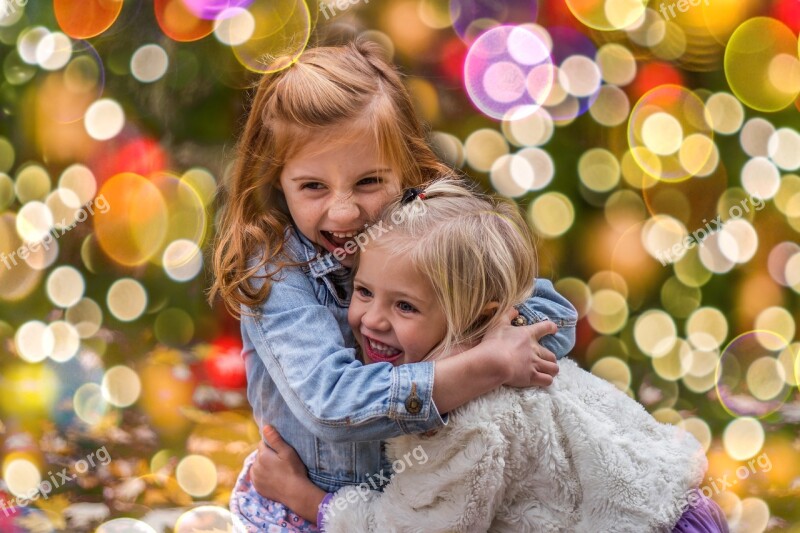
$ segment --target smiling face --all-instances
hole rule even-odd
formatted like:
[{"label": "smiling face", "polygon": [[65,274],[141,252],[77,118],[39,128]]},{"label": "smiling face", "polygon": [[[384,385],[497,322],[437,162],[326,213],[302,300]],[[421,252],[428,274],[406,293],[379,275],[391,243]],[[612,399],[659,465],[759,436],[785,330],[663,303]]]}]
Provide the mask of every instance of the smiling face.
[{"label": "smiling face", "polygon": [[371,223],[380,211],[401,189],[400,180],[396,172],[380,159],[377,142],[369,130],[360,129],[340,134],[338,139],[332,137],[330,131],[312,134],[307,141],[284,166],[280,176],[280,188],[284,193],[292,218],[300,232],[323,249],[345,259],[341,261],[347,268],[353,265],[353,255],[346,253],[344,247],[366,224]]},{"label": "smiling face", "polygon": [[378,243],[370,243],[360,255],[358,268],[354,280],[354,291],[348,314],[348,320],[357,341],[361,345],[366,363],[377,362],[389,362],[395,365],[417,362],[422,359],[442,341],[447,329],[445,316],[435,297],[429,281],[415,269],[407,255],[393,255],[388,252],[390,236],[386,236]]}]

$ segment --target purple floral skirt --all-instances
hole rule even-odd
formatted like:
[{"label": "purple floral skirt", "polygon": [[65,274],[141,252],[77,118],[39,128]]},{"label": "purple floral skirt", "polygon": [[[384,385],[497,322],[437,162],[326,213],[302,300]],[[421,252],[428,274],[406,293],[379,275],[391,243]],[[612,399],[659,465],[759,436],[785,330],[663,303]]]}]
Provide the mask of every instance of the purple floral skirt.
[{"label": "purple floral skirt", "polygon": [[719,506],[712,500],[704,496],[700,496],[694,503],[681,517],[673,529],[673,533],[729,533],[726,517]]},{"label": "purple floral skirt", "polygon": [[245,459],[244,465],[231,495],[229,504],[235,533],[310,533],[319,531],[314,523],[309,522],[297,515],[288,508],[281,504],[265,498],[255,490],[249,476],[250,469],[258,452],[254,452]]}]

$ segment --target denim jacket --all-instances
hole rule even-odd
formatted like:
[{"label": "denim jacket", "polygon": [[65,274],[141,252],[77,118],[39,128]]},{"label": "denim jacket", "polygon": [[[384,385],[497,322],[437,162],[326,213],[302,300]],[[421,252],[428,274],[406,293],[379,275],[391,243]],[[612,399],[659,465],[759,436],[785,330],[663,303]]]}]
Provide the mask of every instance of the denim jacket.
[{"label": "denim jacket", "polygon": [[[243,309],[241,329],[248,382],[248,396],[257,425],[271,424],[297,452],[307,467],[310,479],[322,489],[332,492],[344,486],[369,482],[373,485],[387,482],[391,467],[382,452],[382,439],[409,433],[422,433],[442,426],[446,423],[432,402],[434,362],[425,362],[395,366],[385,362],[365,365],[356,359],[355,340],[347,321],[347,311],[352,293],[348,270],[329,254],[321,257],[311,242],[291,225],[286,231],[284,254],[292,261],[309,263],[303,267],[284,268],[272,284],[268,299],[255,309]],[[549,281],[538,279],[530,299],[518,308],[529,324],[550,319],[560,328],[556,334],[544,337],[540,342],[558,357],[566,355],[574,345],[577,314],[572,305],[556,292]]]}]

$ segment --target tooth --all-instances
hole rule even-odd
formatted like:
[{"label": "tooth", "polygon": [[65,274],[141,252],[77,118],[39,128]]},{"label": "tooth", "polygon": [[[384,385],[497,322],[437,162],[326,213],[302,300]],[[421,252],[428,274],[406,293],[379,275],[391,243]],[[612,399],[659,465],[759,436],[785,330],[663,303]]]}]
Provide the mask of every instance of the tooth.
[{"label": "tooth", "polygon": [[386,356],[393,355],[400,352],[399,350],[374,340],[370,339],[370,343],[373,350],[382,355],[388,355]]}]

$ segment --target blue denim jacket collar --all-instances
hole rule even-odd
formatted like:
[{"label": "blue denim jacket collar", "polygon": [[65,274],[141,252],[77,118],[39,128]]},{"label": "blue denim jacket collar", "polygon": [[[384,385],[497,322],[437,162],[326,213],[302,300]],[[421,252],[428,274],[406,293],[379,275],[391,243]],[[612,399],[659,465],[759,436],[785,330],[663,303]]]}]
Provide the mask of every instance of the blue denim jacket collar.
[{"label": "blue denim jacket collar", "polygon": [[349,273],[349,269],[343,265],[329,252],[322,254],[318,252],[314,243],[293,226],[286,228],[286,232],[294,232],[298,240],[303,246],[302,252],[308,261],[308,272],[315,278],[321,278],[331,273],[340,271],[344,274]]}]

